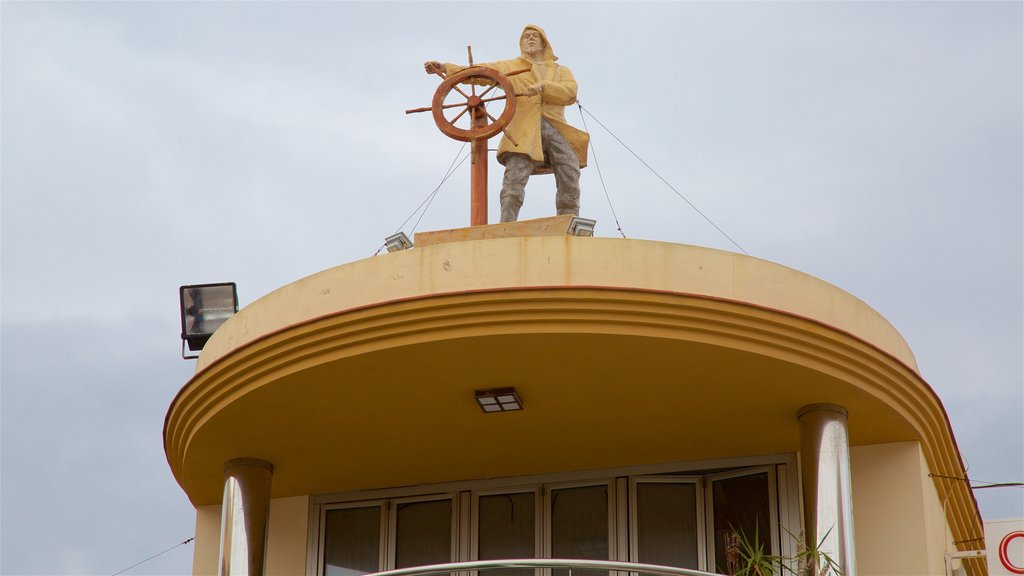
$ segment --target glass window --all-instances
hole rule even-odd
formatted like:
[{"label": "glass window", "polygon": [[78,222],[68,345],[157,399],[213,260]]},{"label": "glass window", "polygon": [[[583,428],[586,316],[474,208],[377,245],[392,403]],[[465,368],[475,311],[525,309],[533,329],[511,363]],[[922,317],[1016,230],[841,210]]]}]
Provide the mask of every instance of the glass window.
[{"label": "glass window", "polygon": [[434,564],[447,563],[452,561],[452,501],[448,499],[429,501],[405,502],[396,504],[395,568],[401,568]]},{"label": "glass window", "polygon": [[479,497],[478,543],[477,558],[481,560],[524,558],[533,558],[535,554],[535,494],[531,492],[511,494],[487,495]]},{"label": "glass window", "polygon": [[[772,464],[742,469],[626,477],[614,481],[598,478],[572,485],[524,484],[485,494],[427,492],[398,498],[346,503],[323,504],[319,516],[322,547],[317,576],[357,576],[389,568],[403,568],[452,562],[457,558],[485,560],[544,557],[589,560],[629,560],[642,563],[733,574],[740,568],[740,544],[745,541],[761,547],[766,554],[777,554],[784,541],[783,528],[799,531],[791,523],[798,520],[785,500],[786,490],[776,493],[777,472]],[[501,569],[479,576],[568,576],[568,570]],[[604,570],[572,570],[573,576],[608,576]],[[462,498],[473,507],[469,512],[458,507]],[[615,492],[629,485],[626,496]],[[780,509],[788,512],[780,525]],[[619,512],[627,517],[615,521]]]},{"label": "glass window", "polygon": [[[609,560],[609,536],[608,486],[603,484],[594,486],[552,489],[550,498],[551,556],[555,558]],[[601,575],[604,571],[591,571],[577,570],[574,574],[589,576]],[[553,571],[555,575],[564,574],[564,571]]]},{"label": "glass window", "polygon": [[712,487],[715,564],[714,570],[722,574],[731,575],[737,573],[741,566],[739,552],[741,541],[745,541],[755,547],[761,546],[766,554],[774,553],[771,541],[771,530],[772,520],[770,496],[770,484],[767,472],[754,474],[712,480]]},{"label": "glass window", "polygon": [[[535,494],[532,492],[490,495],[479,496],[478,507],[477,559],[482,560],[532,558],[536,556],[536,533]],[[520,576],[534,571],[509,569],[510,570],[490,570],[485,573],[491,576]]]},{"label": "glass window", "polygon": [[371,507],[349,508],[327,510],[325,514],[325,547],[323,576],[355,576],[380,570],[381,510],[380,505]]},{"label": "glass window", "polygon": [[700,539],[698,533],[699,522],[698,489],[694,482],[637,482],[635,493],[635,511],[636,549],[633,556],[637,562],[694,569],[700,569]]}]

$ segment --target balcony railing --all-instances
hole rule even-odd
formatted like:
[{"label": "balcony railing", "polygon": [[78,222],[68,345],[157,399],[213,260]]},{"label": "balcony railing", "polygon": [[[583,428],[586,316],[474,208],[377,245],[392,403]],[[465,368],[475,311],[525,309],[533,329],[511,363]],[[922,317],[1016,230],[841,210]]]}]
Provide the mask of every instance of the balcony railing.
[{"label": "balcony railing", "polygon": [[721,576],[715,573],[697,570],[658,565],[627,562],[571,559],[506,559],[461,562],[420,566],[379,572],[366,576],[437,576],[463,574],[503,569],[537,569],[568,570],[568,576],[572,576],[574,570],[592,570],[605,571],[608,576],[616,576],[615,573],[631,574],[638,576]]}]

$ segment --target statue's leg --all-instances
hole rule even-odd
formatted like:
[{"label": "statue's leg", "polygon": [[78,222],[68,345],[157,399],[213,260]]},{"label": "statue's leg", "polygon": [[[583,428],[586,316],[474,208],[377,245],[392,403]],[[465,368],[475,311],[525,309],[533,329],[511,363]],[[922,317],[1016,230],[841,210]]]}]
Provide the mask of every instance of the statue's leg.
[{"label": "statue's leg", "polygon": [[527,155],[515,153],[509,153],[505,159],[505,169],[502,188],[500,195],[501,213],[501,222],[512,222],[516,221],[525,196],[525,186],[533,170],[533,160]]},{"label": "statue's leg", "polygon": [[546,161],[552,168],[556,182],[556,194],[555,199],[556,211],[558,215],[579,215],[580,188],[579,183],[580,173],[579,160],[574,148],[569,144],[558,130],[545,120],[541,121],[542,139]]}]

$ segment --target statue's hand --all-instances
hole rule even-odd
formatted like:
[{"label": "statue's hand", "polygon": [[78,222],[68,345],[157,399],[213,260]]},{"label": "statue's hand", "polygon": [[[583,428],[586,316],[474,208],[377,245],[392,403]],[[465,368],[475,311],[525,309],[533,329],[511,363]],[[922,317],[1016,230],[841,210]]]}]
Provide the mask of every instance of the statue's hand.
[{"label": "statue's hand", "polygon": [[424,63],[424,69],[427,74],[434,74],[438,72],[444,72],[445,68],[443,64],[439,62],[435,61],[428,61]]},{"label": "statue's hand", "polygon": [[526,96],[532,96],[537,95],[543,93],[545,84],[544,80],[530,86],[522,93]]}]

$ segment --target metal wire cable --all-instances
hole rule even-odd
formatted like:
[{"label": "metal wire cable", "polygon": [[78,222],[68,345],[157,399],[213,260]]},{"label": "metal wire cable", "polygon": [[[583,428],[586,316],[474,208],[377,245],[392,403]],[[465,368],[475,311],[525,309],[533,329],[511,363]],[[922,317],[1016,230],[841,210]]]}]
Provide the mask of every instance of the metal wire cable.
[{"label": "metal wire cable", "polygon": [[971,479],[967,477],[952,476],[929,473],[929,477],[936,478],[961,481],[967,483],[972,490],[990,488],[1017,487],[1024,487],[1024,482],[994,482],[975,479]]},{"label": "metal wire cable", "polygon": [[[439,184],[437,188],[432,192],[426,206],[420,214],[419,218],[417,219],[410,232],[411,233],[415,231],[430,205],[440,189],[441,185]],[[467,153],[451,170],[441,183],[442,184],[461,166],[470,155],[472,153]]]},{"label": "metal wire cable", "polygon": [[[400,225],[395,231],[397,234],[422,208],[425,214],[426,208],[423,209],[425,203],[429,208],[429,204],[437,193],[443,184],[447,181],[462,162],[456,163],[468,143],[464,143],[453,159],[441,181],[439,183],[406,219]],[[383,243],[373,255],[375,256],[387,246]],[[419,220],[416,221],[418,226]]]},{"label": "metal wire cable", "polygon": [[645,161],[634,151],[619,138],[587,109],[579,105],[580,109],[589,115],[603,128],[635,157],[664,183],[678,196],[683,200],[726,238],[738,249],[744,254],[749,256],[749,253],[745,250],[733,239],[700,210]]},{"label": "metal wire cable", "polygon": [[467,145],[467,143],[464,143],[453,159],[440,182],[417,207],[395,231],[396,233],[401,230],[424,205],[424,204],[429,202],[448,178],[453,174],[455,169],[457,168],[456,163]]},{"label": "metal wire cable", "polygon": [[196,538],[191,537],[186,540],[175,545],[144,560],[113,574],[112,576],[118,576],[138,566],[147,562],[172,550],[178,547],[191,543]]},{"label": "metal wire cable", "polygon": [[[623,238],[627,238],[618,219],[610,198],[605,182],[603,178],[603,174],[600,168],[595,148],[592,139],[589,142],[595,166],[598,172],[599,178],[611,211],[619,232]],[[589,136],[589,130],[586,123],[581,103],[577,99],[577,104],[580,110],[581,118],[585,131]]]},{"label": "metal wire cable", "polygon": [[972,485],[969,487],[973,490],[992,488],[1019,487],[1024,487],[1024,483],[1020,482],[1006,482],[1004,483],[993,483],[982,485]]}]

